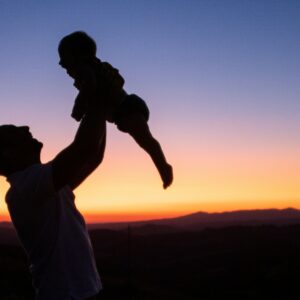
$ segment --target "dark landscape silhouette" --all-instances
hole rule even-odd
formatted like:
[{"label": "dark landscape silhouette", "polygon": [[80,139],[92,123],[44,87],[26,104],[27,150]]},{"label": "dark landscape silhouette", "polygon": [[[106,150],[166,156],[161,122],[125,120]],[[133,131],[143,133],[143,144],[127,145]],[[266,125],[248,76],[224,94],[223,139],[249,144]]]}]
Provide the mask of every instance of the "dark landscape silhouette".
[{"label": "dark landscape silhouette", "polygon": [[[300,211],[293,209],[284,210],[267,210],[245,211],[215,214],[198,213],[180,218],[142,222],[90,225],[90,233],[98,267],[102,275],[104,286],[103,299],[180,299],[184,300],[217,299],[225,298],[232,299],[299,299],[300,259]],[[33,292],[25,254],[19,244],[10,223],[0,223],[0,300],[33,299]]]},{"label": "dark landscape silhouette", "polygon": [[[175,226],[177,230],[181,229],[186,230],[197,230],[209,227],[221,227],[233,225],[248,225],[271,224],[285,224],[298,223],[300,220],[300,210],[292,208],[287,208],[285,209],[278,209],[244,210],[233,211],[217,213],[198,212],[174,218],[159,219],[143,221],[129,222],[130,226],[139,228],[146,226],[160,225],[160,229],[163,230],[162,226],[165,226],[166,230],[172,230]],[[102,228],[115,229],[121,229],[128,226],[128,222],[121,222],[117,223],[99,223],[89,224],[89,229],[98,229]]]}]

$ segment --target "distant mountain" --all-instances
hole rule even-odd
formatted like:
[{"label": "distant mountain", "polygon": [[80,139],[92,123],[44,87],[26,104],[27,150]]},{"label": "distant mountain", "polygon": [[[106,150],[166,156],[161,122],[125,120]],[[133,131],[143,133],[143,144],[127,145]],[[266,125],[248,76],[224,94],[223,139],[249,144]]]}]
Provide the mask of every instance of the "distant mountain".
[{"label": "distant mountain", "polygon": [[[300,210],[290,208],[285,209],[244,210],[218,213],[213,213],[199,212],[175,218],[161,219],[133,222],[107,223],[102,223],[88,224],[88,230],[95,230],[101,229],[106,230],[126,230],[130,225],[130,228],[134,228],[134,232],[142,235],[153,234],[160,234],[177,232],[182,231],[198,231],[207,228],[218,228],[232,226],[280,225],[300,224]],[[0,222],[0,244],[11,243],[18,243],[17,238],[11,223],[7,222]]]},{"label": "distant mountain", "polygon": [[18,244],[19,242],[15,231],[11,223],[7,222],[0,222],[0,244]]},{"label": "distant mountain", "polygon": [[147,232],[151,231],[150,228],[154,229],[157,233],[158,229],[157,226],[165,226],[161,230],[166,231],[176,228],[183,230],[199,230],[208,227],[219,227],[239,225],[262,225],[267,224],[278,225],[282,225],[300,223],[300,210],[291,208],[281,209],[250,210],[230,211],[232,212],[213,213],[199,212],[175,218],[150,220],[146,221],[113,223],[105,223],[89,224],[89,229],[99,229],[103,228],[116,229],[123,229],[129,226],[134,227],[144,227],[144,229],[148,228]]},{"label": "distant mountain", "polygon": [[0,228],[13,228],[13,226],[11,222],[5,222],[7,221],[3,222],[0,222]]}]

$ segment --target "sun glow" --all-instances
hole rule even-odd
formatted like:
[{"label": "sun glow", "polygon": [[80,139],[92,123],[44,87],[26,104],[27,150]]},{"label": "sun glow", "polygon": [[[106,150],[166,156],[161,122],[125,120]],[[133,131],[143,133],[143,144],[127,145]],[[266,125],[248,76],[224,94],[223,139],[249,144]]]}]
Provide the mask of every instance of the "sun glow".
[{"label": "sun glow", "polygon": [[[237,210],[244,209],[300,207],[299,178],[292,160],[286,156],[269,158],[266,160],[262,155],[247,159],[237,153],[224,155],[222,160],[218,156],[208,155],[203,160],[197,159],[193,160],[190,156],[184,160],[178,155],[179,159],[174,159],[174,170],[175,177],[173,185],[168,190],[163,190],[159,177],[149,158],[133,145],[123,151],[128,151],[126,158],[109,152],[111,146],[108,146],[106,159],[100,167],[75,191],[77,208],[85,215],[87,222],[114,222],[173,217],[199,211],[216,212]],[[0,220],[7,220],[8,218],[4,202],[1,200],[0,211]],[[2,177],[0,184],[1,197],[3,200],[8,185]],[[176,153],[172,153],[173,158]]]}]

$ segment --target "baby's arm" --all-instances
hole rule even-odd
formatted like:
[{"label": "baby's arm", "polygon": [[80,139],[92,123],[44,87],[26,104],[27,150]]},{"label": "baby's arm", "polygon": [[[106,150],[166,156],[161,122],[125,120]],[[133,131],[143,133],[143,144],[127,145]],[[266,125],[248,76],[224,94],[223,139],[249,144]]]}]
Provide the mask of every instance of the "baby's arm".
[{"label": "baby's arm", "polygon": [[152,135],[145,117],[137,112],[135,112],[123,117],[118,123],[118,129],[125,132],[129,133],[139,145],[141,147],[149,154],[153,161],[160,175],[163,182],[163,186],[165,189],[170,186],[173,180],[173,173],[172,166],[169,164],[167,162],[161,147],[159,143]]},{"label": "baby's arm", "polygon": [[97,82],[96,75],[93,69],[93,68],[86,64],[81,66],[79,76],[77,77],[80,77],[75,80],[74,86],[79,90],[79,92],[75,100],[71,116],[76,120],[79,121],[81,120],[87,109],[87,102],[90,97],[95,96],[96,91],[97,87]]}]

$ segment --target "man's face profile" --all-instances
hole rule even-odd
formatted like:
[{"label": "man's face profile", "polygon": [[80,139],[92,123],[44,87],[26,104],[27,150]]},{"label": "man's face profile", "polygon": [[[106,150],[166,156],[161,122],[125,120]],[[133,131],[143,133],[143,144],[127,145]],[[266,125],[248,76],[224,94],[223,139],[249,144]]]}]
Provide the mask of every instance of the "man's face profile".
[{"label": "man's face profile", "polygon": [[39,155],[42,148],[43,144],[33,137],[30,131],[28,126],[3,125],[0,128],[0,141],[2,145],[2,151],[4,160],[6,157],[13,153],[19,154],[20,157],[25,156],[31,156],[29,155],[35,156]]}]

